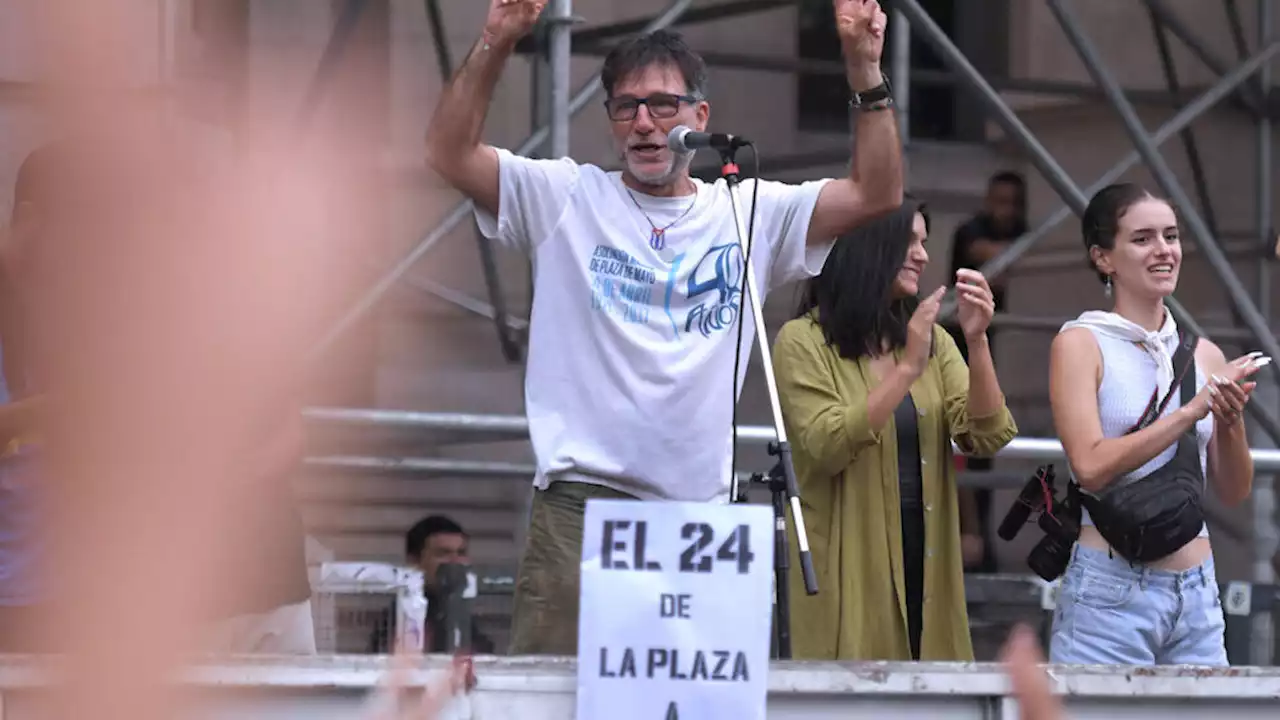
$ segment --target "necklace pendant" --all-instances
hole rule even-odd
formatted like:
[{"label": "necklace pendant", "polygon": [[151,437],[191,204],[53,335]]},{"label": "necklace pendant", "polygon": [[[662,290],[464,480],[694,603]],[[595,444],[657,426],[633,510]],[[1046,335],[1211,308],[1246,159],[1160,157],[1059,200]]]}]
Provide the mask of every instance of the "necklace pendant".
[{"label": "necklace pendant", "polygon": [[665,233],[664,229],[655,229],[652,230],[650,241],[650,246],[656,250],[662,250],[665,246],[664,233]]}]

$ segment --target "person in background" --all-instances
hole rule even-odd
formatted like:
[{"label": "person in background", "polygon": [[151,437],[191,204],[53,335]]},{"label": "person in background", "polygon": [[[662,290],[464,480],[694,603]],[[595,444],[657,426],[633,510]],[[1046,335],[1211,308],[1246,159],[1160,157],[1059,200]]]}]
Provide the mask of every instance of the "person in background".
[{"label": "person in background", "polygon": [[[1004,251],[1027,231],[1027,211],[1026,182],[1020,173],[1005,171],[994,175],[989,181],[982,209],[954,231],[951,255],[951,269],[953,273],[961,269],[978,269]],[[1004,306],[1005,288],[1003,281],[991,280],[997,311]]]},{"label": "person in background", "polygon": [[[954,233],[951,251],[951,275],[962,269],[978,269],[1005,250],[1027,231],[1027,210],[1026,181],[1020,173],[1005,171],[991,176],[981,211],[957,228]],[[967,511],[977,515],[980,545],[972,540],[966,550],[966,568],[978,572],[997,572],[996,557],[991,536],[991,513],[992,491],[987,488],[976,489],[966,488],[961,490],[963,505]],[[996,314],[1005,311],[1006,287],[1002,277],[990,281]],[[991,458],[967,457],[961,461],[962,468],[972,472],[987,472],[993,467]],[[964,358],[968,360],[968,348],[961,327],[953,320],[944,323]],[[996,328],[988,331],[988,344],[994,357]]]},{"label": "person in background", "polygon": [[998,384],[985,335],[993,312],[991,291],[981,273],[966,269],[957,272],[958,316],[971,353],[968,368],[950,336],[935,322],[944,286],[921,300],[919,282],[927,265],[928,214],[922,205],[910,199],[892,215],[865,224],[839,240],[819,276],[809,283],[798,316],[779,331],[774,348],[774,363],[785,424],[792,441],[794,465],[818,583],[822,590],[816,597],[803,593],[801,573],[793,573],[792,652],[797,659],[973,661],[963,580],[961,537],[977,531],[963,520],[959,507],[952,460],[952,440],[967,454],[989,457],[1012,440],[1018,430]]},{"label": "person in background", "polygon": [[[422,519],[410,528],[405,537],[405,550],[407,563],[421,570],[424,576],[424,589],[428,604],[427,637],[424,646],[428,652],[443,652],[447,642],[443,631],[445,606],[437,578],[439,567],[448,564],[470,566],[471,562],[468,552],[469,537],[459,524],[446,516],[434,515]],[[495,643],[479,630],[474,614],[471,619],[472,652],[491,655],[495,650]]]}]

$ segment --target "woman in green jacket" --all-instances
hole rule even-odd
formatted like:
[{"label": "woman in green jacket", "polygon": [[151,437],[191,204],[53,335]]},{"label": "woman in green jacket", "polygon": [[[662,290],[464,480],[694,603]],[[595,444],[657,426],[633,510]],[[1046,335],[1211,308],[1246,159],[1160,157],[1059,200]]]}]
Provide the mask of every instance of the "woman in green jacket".
[{"label": "woman in green jacket", "polygon": [[[952,441],[970,456],[992,456],[1018,432],[996,378],[986,334],[994,310],[990,287],[980,273],[968,269],[957,272],[958,319],[968,343],[971,366],[967,367],[950,335],[936,321],[944,287],[919,300],[919,281],[927,264],[928,221],[924,206],[910,199],[895,212],[864,226],[838,241],[819,276],[810,281],[799,317],[784,325],[775,341],[774,362],[820,593],[806,596],[797,573],[793,575],[791,626],[794,658],[963,661],[973,660],[963,582],[961,511],[952,462]],[[966,529],[976,530],[975,518],[964,512]]]}]

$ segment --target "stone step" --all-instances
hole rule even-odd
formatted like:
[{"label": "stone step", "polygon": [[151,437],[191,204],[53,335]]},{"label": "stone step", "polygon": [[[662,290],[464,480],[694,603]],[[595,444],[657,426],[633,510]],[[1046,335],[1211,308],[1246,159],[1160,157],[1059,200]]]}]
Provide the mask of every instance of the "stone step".
[{"label": "stone step", "polygon": [[460,477],[424,477],[408,473],[310,472],[294,485],[305,527],[310,535],[333,555],[333,560],[403,562],[405,532],[420,519],[433,514],[445,515],[459,523],[471,535],[471,557],[476,564],[510,567],[517,559],[516,542],[523,530],[528,494],[531,490],[530,478]]},{"label": "stone step", "polygon": [[[399,563],[404,562],[404,530],[360,533],[350,532],[322,532],[311,529],[310,536],[325,550],[332,553],[334,561],[357,561]],[[495,536],[471,535],[469,551],[476,566],[500,568],[506,573],[519,561],[515,540],[509,536]]]},{"label": "stone step", "polygon": [[312,473],[296,485],[298,499],[307,504],[359,504],[454,507],[503,507],[524,502],[524,493],[530,486],[529,479],[490,478],[484,477],[452,478],[424,478],[411,475],[360,475]]},{"label": "stone step", "polygon": [[315,533],[363,533],[398,532],[402,534],[423,517],[434,514],[448,515],[473,535],[493,537],[507,535],[514,537],[524,509],[511,502],[502,507],[482,507],[472,504],[450,506],[439,503],[426,503],[415,505],[388,504],[378,505],[365,502],[358,504],[324,504],[309,502],[303,504],[301,508],[304,524]]}]

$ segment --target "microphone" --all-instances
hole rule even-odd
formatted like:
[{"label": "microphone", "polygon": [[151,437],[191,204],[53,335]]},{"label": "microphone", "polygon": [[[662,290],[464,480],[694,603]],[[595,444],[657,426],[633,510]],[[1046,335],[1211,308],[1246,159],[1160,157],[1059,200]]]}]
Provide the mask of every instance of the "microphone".
[{"label": "microphone", "polygon": [[684,153],[691,153],[702,148],[709,148],[722,151],[733,150],[750,144],[750,140],[724,133],[715,133],[697,132],[685,126],[681,125],[672,129],[668,136],[668,146],[673,152]]}]

